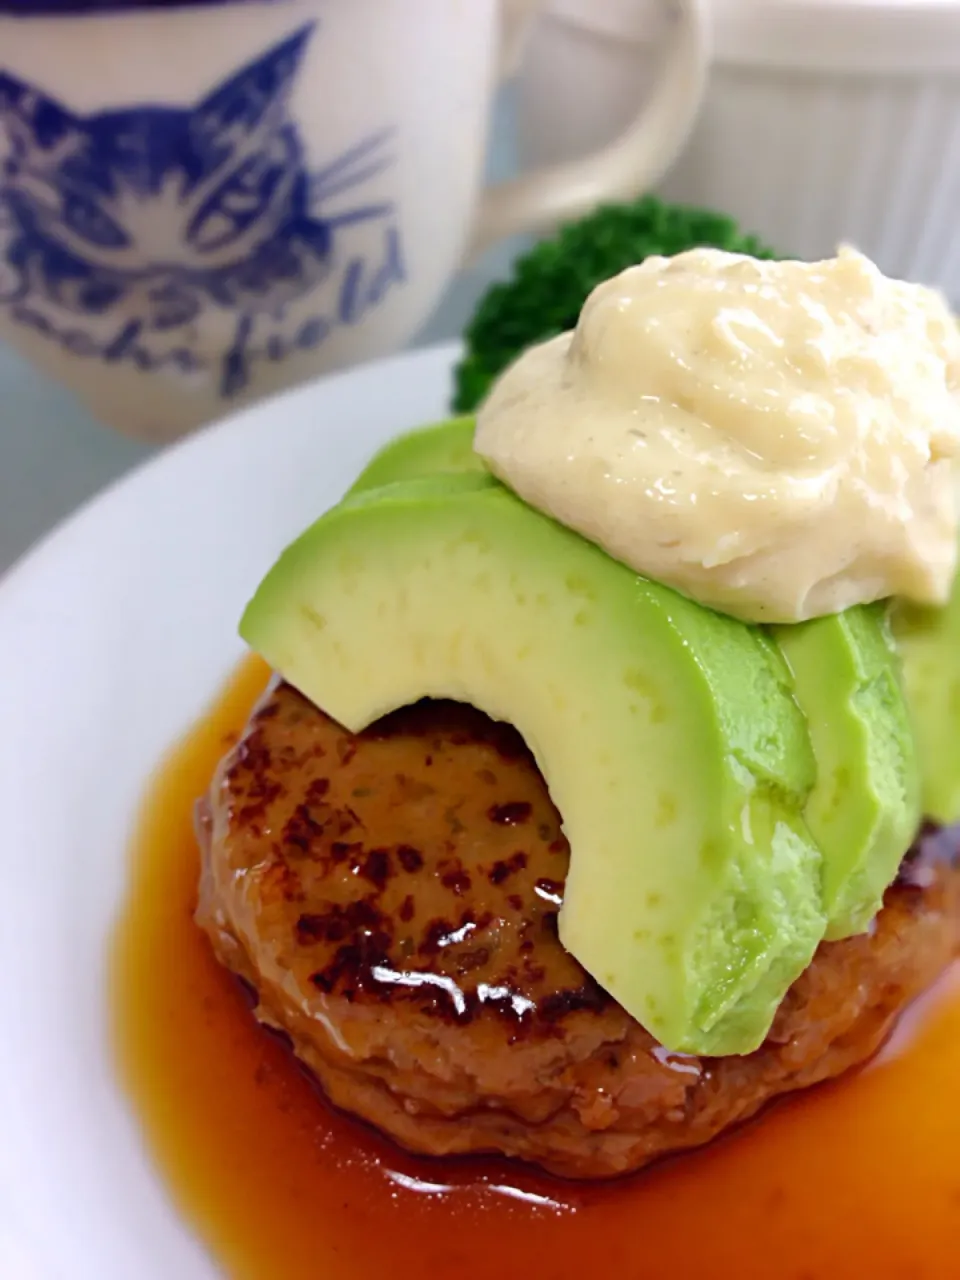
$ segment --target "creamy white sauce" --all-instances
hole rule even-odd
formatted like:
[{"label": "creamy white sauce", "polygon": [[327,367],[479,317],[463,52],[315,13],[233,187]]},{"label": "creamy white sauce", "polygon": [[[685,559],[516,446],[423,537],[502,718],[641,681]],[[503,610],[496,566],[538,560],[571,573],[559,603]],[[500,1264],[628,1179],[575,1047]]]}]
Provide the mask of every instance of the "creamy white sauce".
[{"label": "creamy white sauce", "polygon": [[639,572],[675,587],[705,604],[749,620],[791,622],[894,594],[930,604],[945,601],[957,566],[957,459],[960,452],[960,332],[944,300],[931,289],[888,279],[865,257],[849,249],[824,263],[769,262],[704,248],[668,258],[652,258],[597,287],[585,303],[576,330],[527,351],[502,376],[479,413],[475,447],[497,475],[524,499],[592,540]]}]

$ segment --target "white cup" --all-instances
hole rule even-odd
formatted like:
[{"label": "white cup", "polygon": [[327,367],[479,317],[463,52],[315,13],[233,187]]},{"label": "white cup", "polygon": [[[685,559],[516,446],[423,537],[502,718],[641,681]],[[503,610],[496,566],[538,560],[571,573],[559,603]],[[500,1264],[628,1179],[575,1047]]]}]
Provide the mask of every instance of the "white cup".
[{"label": "white cup", "polygon": [[700,99],[705,58],[701,0],[683,0],[682,34],[649,101],[634,112],[619,141],[584,159],[482,192],[482,172],[492,99],[500,74],[513,68],[537,0],[294,0],[152,5],[116,0],[0,0],[0,158],[0,335],[81,396],[100,419],[131,435],[168,439],[256,397],[330,369],[397,349],[417,331],[470,248],[574,214],[616,190],[625,170],[654,179],[676,150]]},{"label": "white cup", "polygon": [[[960,303],[960,6],[957,0],[715,0],[713,8],[713,59],[706,93],[690,137],[658,188],[664,199],[723,211],[784,254],[811,260],[832,255],[841,241],[851,241],[891,275],[940,286],[955,303]],[[526,164],[570,163],[613,138],[642,103],[658,68],[663,37],[663,7],[652,0],[645,7],[626,0],[552,0],[531,37],[520,90],[520,149]]]}]

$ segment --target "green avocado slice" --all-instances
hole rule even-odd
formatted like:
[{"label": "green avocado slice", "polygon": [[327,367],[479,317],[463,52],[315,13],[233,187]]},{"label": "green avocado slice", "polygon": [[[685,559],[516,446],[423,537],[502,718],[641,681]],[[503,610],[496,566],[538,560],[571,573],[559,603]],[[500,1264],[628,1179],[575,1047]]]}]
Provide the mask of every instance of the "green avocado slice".
[{"label": "green avocado slice", "polygon": [[348,492],[347,497],[388,483],[440,474],[487,473],[486,465],[473,448],[475,420],[472,416],[464,416],[407,432],[397,437],[381,448],[367,464]]},{"label": "green avocado slice", "polygon": [[242,637],[303,694],[355,732],[397,707],[428,697],[457,699],[514,724],[528,742],[563,818],[573,855],[558,927],[563,943],[614,996],[669,1049],[702,1054],[747,1054],[762,1042],[787,989],[808,963],[826,927],[820,897],[821,857],[801,815],[815,772],[805,721],[789,691],[788,673],[775,648],[759,631],[707,610],[636,574],[572,532],[532,509],[487,475],[446,475],[367,490],[325,514],[285,551],[261,584],[241,620]]},{"label": "green avocado slice", "polygon": [[948,604],[941,608],[924,607],[901,601],[894,602],[891,617],[893,635],[902,659],[904,685],[919,759],[924,817],[945,825],[960,821],[960,581],[955,580]]},{"label": "green avocado slice", "polygon": [[[918,763],[900,676],[900,662],[885,619],[885,604],[851,610],[801,625],[771,629],[790,668],[788,680],[808,722],[817,765],[817,781],[806,807],[807,823],[824,856],[823,892],[830,939],[863,931],[882,904],[882,897],[915,833],[919,822]],[[928,796],[928,813],[946,812],[960,818],[960,749],[946,731],[960,725],[960,663],[948,714],[939,696],[927,710],[927,683],[922,677],[921,635],[935,641],[936,689],[941,694],[944,685],[940,633],[950,621],[943,610],[899,612],[907,665],[906,678],[924,726],[929,726],[935,738],[926,751],[932,758],[923,770],[929,786],[945,775],[955,789],[954,797],[929,808],[938,798]],[[473,418],[462,418],[396,439],[371,464],[375,482],[474,468],[479,460],[472,450]],[[960,653],[960,592],[954,617]],[[917,733],[923,749],[924,732]]]},{"label": "green avocado slice", "polygon": [[920,823],[920,783],[916,752],[900,677],[900,662],[889,631],[885,604],[852,607],[843,613],[771,630],[792,673],[795,695],[808,723],[817,769],[817,780],[805,808],[806,821],[823,854],[823,890],[828,939],[840,938],[864,931],[882,904],[882,899]]}]

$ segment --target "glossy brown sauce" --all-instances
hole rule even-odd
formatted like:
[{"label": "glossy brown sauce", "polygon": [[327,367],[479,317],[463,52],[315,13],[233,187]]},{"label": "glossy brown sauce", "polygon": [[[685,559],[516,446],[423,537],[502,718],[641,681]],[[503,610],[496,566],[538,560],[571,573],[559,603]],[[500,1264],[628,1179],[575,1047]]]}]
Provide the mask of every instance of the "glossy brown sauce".
[{"label": "glossy brown sauce", "polygon": [[957,970],[907,1018],[879,1061],[864,1073],[770,1109],[760,1121],[710,1147],[619,1183],[600,1187],[566,1184],[498,1161],[434,1162],[406,1157],[376,1135],[329,1110],[283,1046],[257,1026],[237,982],[219,968],[193,919],[198,863],[191,813],[225,747],[235,740],[268,676],[265,667],[251,660],[160,770],[146,804],[135,845],[130,895],[118,929],[114,959],[114,1017],[121,1077],[143,1128],[145,1141],[175,1201],[232,1280],[368,1280],[383,1275],[398,1280],[571,1280],[612,1272],[629,1280],[715,1276],[743,1280],[823,1280],[867,1275],[873,1280],[953,1280],[960,1275],[960,975]]}]

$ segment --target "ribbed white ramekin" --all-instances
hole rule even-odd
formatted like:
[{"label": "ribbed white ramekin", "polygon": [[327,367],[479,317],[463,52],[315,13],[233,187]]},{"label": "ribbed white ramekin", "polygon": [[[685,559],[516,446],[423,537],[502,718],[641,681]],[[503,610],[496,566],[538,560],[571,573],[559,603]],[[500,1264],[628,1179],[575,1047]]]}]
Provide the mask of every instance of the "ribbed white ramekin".
[{"label": "ribbed white ramekin", "polygon": [[[890,274],[940,285],[954,301],[960,301],[960,2],[947,0],[715,0],[715,58],[705,104],[690,141],[659,190],[666,198],[724,210],[783,252],[807,258],[831,255],[840,241],[852,242]],[[615,135],[636,110],[650,75],[658,41],[658,7],[647,0],[555,0],[534,33],[520,87],[520,138],[524,158],[532,163],[574,157]]]}]

